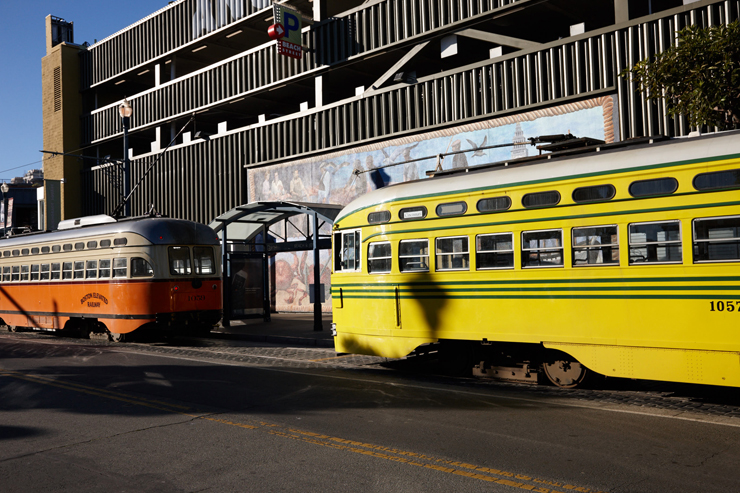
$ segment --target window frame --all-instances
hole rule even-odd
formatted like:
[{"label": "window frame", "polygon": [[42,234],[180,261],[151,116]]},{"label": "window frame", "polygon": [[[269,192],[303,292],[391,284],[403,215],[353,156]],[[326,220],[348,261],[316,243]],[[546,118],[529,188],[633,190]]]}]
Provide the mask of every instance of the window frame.
[{"label": "window frame", "polygon": [[[612,267],[620,265],[620,259],[619,254],[620,250],[619,231],[619,226],[615,224],[610,224],[606,225],[571,227],[571,265],[576,268],[591,267]],[[592,229],[596,228],[615,228],[617,238],[616,243],[593,245],[579,246],[575,245],[575,230]],[[576,264],[575,259],[575,255],[577,251],[584,251],[587,253],[592,250],[600,250],[605,247],[615,249],[617,253],[617,258],[616,262],[611,262]]]},{"label": "window frame", "polygon": [[[678,265],[682,264],[684,259],[683,246],[683,230],[682,221],[678,219],[674,220],[656,221],[636,222],[627,224],[628,244],[628,266],[654,265]],[[639,243],[633,244],[631,227],[638,225],[663,224],[667,224],[669,223],[676,223],[680,226],[678,231],[679,239],[677,240],[671,240],[652,242]],[[682,259],[678,260],[649,262],[632,262],[632,253],[633,245],[638,245],[636,248],[643,245],[666,245],[664,244],[679,245]]]},{"label": "window frame", "polygon": [[[362,240],[361,229],[352,229],[348,230],[338,231],[334,233],[334,238],[339,237],[339,242],[335,241],[334,246],[338,246],[334,253],[334,273],[351,272],[360,272],[362,268]],[[345,237],[352,236],[354,243],[352,250],[354,254],[353,264],[353,268],[345,267],[345,263],[349,261],[345,257],[345,250],[349,258],[349,252],[345,247]]]},{"label": "window frame", "polygon": [[[515,251],[516,247],[513,232],[501,232],[499,233],[482,233],[475,236],[476,270],[507,270],[515,268]],[[507,234],[510,238],[511,246],[511,250],[478,250],[478,237],[495,236],[506,236]],[[484,255],[484,254],[497,256],[501,253],[511,253],[511,262],[510,266],[496,267],[480,267],[479,255]]]},{"label": "window frame", "polygon": [[[404,273],[413,272],[430,272],[431,268],[429,257],[429,238],[416,238],[412,239],[400,240],[398,246],[399,271]],[[412,242],[426,242],[426,254],[401,255],[402,244],[411,243]],[[414,269],[403,269],[403,259],[408,258],[418,258],[427,258],[426,268]]]},{"label": "window frame", "polygon": [[[520,247],[521,257],[521,261],[520,261],[522,269],[556,268],[564,268],[565,264],[564,259],[564,245],[563,236],[564,238],[563,228],[550,228],[552,229],[534,230],[530,230],[522,231],[520,238],[521,243]],[[555,248],[542,247],[532,248],[525,248],[526,243],[524,239],[524,234],[535,233],[539,233],[552,232],[560,232],[560,246]],[[560,251],[561,255],[561,264],[545,265],[525,265],[525,260],[530,254],[530,252],[540,252],[542,251]]]},{"label": "window frame", "polygon": [[714,239],[704,239],[698,240],[696,234],[696,225],[697,221],[706,221],[728,219],[738,219],[740,222],[740,215],[733,215],[729,216],[720,216],[701,218],[696,218],[692,219],[692,260],[694,264],[721,263],[725,263],[740,262],[740,258],[732,259],[706,260],[696,260],[696,251],[697,243],[718,244],[726,242],[740,242],[740,236],[730,238]]},{"label": "window frame", "polygon": [[[652,178],[640,180],[636,180],[630,183],[628,187],[628,192],[631,197],[636,198],[641,198],[662,197],[671,195],[675,193],[678,189],[680,185],[679,181],[674,177],[667,177],[662,177]],[[662,181],[668,181],[670,180],[675,181],[675,186],[671,192],[667,192],[648,194],[636,195],[633,191],[632,187],[635,185],[653,181],[655,182]]]},{"label": "window frame", "polygon": [[[367,252],[367,270],[368,274],[386,274],[391,273],[393,265],[393,257],[392,246],[390,241],[381,241],[377,242],[372,242],[368,243]],[[380,245],[388,245],[389,252],[389,256],[371,256],[371,247],[377,246]],[[373,270],[371,267],[371,262],[379,260],[390,260],[390,265],[387,270]]]},{"label": "window frame", "polygon": [[[470,240],[468,235],[457,235],[455,236],[441,237],[435,237],[435,271],[443,272],[454,271],[470,271]],[[456,239],[464,239],[465,241],[466,250],[462,252],[438,253],[438,245],[440,240],[453,240]],[[467,267],[448,267],[450,268],[441,267],[439,266],[445,262],[440,262],[440,257],[453,257],[457,255],[463,255],[463,263],[467,263]]]}]

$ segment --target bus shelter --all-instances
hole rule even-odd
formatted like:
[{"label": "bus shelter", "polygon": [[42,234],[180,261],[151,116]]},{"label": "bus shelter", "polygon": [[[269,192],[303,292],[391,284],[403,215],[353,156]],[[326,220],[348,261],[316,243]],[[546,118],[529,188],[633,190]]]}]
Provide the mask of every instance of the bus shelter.
[{"label": "bus shelter", "polygon": [[322,316],[321,305],[325,288],[321,284],[320,250],[331,249],[331,227],[343,205],[277,201],[273,202],[254,202],[238,206],[216,218],[209,225],[218,235],[221,240],[223,283],[223,325],[228,326],[232,320],[262,316],[266,321],[270,321],[270,306],[269,257],[280,252],[303,251],[313,251],[313,284],[309,286],[313,301],[314,315],[314,330],[322,331]]}]

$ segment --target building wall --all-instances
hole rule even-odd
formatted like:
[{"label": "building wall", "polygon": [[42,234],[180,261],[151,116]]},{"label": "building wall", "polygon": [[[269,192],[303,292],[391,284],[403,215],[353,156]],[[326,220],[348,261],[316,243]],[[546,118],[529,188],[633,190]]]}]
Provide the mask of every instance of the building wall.
[{"label": "building wall", "polygon": [[[80,148],[81,138],[80,116],[82,112],[82,101],[80,93],[80,46],[63,43],[52,46],[51,42],[47,42],[47,54],[41,60],[42,79],[43,144],[44,150],[58,152],[74,152]],[[48,220],[46,229],[56,228],[59,220],[80,216],[82,211],[81,171],[82,167],[79,159],[71,156],[45,156],[44,167],[45,180],[57,182],[65,181],[58,199],[45,202],[45,216]],[[46,18],[47,32],[51,32],[51,15]]]}]

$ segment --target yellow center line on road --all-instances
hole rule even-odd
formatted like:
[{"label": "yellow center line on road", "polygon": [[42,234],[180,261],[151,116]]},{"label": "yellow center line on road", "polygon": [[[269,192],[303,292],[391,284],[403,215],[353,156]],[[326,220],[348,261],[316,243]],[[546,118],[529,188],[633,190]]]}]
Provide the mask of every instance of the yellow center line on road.
[{"label": "yellow center line on road", "polygon": [[[65,382],[60,379],[18,372],[0,368],[0,377],[9,377],[21,380],[135,405],[147,407],[175,414],[240,428],[265,431],[274,436],[296,440],[312,444],[437,471],[540,493],[563,493],[563,490],[585,493],[604,493],[579,486],[534,478],[528,476],[477,465],[447,460],[413,452],[291,428],[284,429],[281,425],[260,421],[258,425],[231,421],[213,417],[214,412],[196,410],[189,407],[131,395],[118,391],[108,390],[71,382]],[[550,487],[561,488],[557,490]]]}]

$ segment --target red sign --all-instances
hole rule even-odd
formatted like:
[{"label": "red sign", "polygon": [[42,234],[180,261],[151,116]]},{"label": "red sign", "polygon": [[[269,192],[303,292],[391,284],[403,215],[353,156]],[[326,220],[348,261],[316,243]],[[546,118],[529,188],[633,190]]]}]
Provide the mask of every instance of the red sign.
[{"label": "red sign", "polygon": [[297,59],[302,59],[302,49],[301,45],[292,43],[284,40],[280,38],[277,42],[278,50],[278,54],[282,54]]},{"label": "red sign", "polygon": [[278,23],[272,25],[268,27],[268,34],[271,39],[277,39],[281,38],[285,36],[285,30],[282,24]]}]

